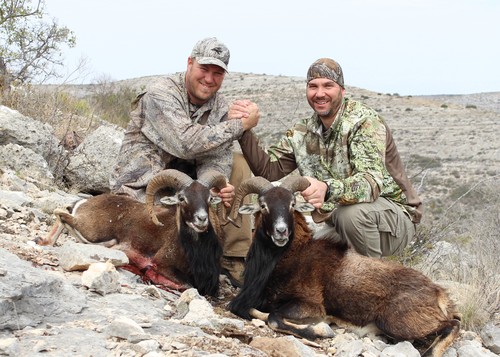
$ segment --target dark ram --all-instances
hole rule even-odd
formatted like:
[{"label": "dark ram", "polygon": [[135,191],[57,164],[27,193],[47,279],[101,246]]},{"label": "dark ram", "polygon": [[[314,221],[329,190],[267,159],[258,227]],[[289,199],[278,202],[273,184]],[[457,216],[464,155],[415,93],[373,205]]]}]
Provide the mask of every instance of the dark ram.
[{"label": "dark ram", "polygon": [[[294,194],[308,188],[309,181],[302,177],[290,177],[277,187],[261,177],[255,177],[243,183],[236,194],[230,218],[236,225],[241,214],[255,214],[255,233],[252,245],[247,256],[243,287],[229,305],[229,309],[235,314],[246,319],[254,317],[267,320],[269,326],[275,330],[309,339],[332,336],[333,332],[325,323],[341,322],[365,332],[383,333],[397,340],[418,340],[431,335],[438,336],[426,354],[439,357],[453,342],[459,332],[460,322],[454,305],[443,288],[434,283],[420,272],[397,263],[360,255],[343,243],[336,242],[332,239],[313,239],[311,231],[301,211],[313,210],[311,205],[297,201]],[[258,194],[258,203],[240,206],[241,200],[250,193]]]}]

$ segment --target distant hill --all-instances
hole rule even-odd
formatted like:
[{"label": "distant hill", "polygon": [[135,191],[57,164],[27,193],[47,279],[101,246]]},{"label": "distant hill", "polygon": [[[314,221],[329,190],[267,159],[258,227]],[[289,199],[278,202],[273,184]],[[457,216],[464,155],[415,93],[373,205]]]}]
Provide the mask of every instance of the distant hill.
[{"label": "distant hill", "polygon": [[437,101],[441,101],[445,103],[451,103],[463,105],[463,106],[474,105],[481,108],[490,110],[500,112],[500,92],[487,92],[483,93],[479,93],[463,95],[443,95],[421,96],[422,98],[426,98]]}]

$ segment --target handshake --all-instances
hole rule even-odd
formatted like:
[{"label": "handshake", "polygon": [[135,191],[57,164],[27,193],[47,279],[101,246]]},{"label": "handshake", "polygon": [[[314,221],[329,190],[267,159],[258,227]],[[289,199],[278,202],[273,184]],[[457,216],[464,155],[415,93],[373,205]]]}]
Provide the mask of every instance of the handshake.
[{"label": "handshake", "polygon": [[231,104],[228,114],[228,119],[238,119],[242,120],[244,131],[249,130],[257,126],[258,122],[260,118],[260,114],[258,106],[254,103],[248,100],[237,100]]}]

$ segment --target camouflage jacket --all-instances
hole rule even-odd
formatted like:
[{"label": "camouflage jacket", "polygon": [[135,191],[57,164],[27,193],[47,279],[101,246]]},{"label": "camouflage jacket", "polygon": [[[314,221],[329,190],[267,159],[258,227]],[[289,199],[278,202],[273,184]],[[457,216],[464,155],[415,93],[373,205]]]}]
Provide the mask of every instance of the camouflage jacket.
[{"label": "camouflage jacket", "polygon": [[245,133],[240,140],[240,146],[254,174],[262,176],[272,181],[280,179],[297,168],[302,176],[309,176],[325,182],[330,186],[330,197],[322,206],[323,211],[332,211],[336,204],[343,205],[374,201],[380,196],[385,197],[397,203],[409,214],[415,224],[420,221],[423,209],[421,201],[406,174],[390,130],[381,116],[375,111],[359,102],[345,98],[331,128],[325,131],[317,114],[308,119],[301,120],[288,130],[279,142],[268,149],[266,153],[259,145],[258,138],[250,131]]},{"label": "camouflage jacket", "polygon": [[118,157],[110,179],[111,192],[126,193],[139,199],[143,198],[145,187],[154,174],[164,169],[175,168],[187,173],[194,177],[210,169],[214,169],[229,177],[232,163],[232,143],[243,134],[243,127],[240,120],[227,120],[228,106],[223,96],[218,93],[201,107],[195,106],[189,102],[185,82],[185,72],[168,77],[163,77],[151,85],[147,92],[140,94],[133,103],[130,119]]}]

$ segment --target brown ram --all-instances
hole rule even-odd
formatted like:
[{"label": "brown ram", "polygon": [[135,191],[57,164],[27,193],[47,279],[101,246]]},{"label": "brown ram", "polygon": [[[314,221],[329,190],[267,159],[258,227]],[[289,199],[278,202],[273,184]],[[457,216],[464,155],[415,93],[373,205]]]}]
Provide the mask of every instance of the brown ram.
[{"label": "brown ram", "polygon": [[[146,280],[166,288],[182,290],[190,286],[197,288],[201,294],[215,296],[218,292],[220,268],[220,259],[222,255],[223,234],[221,225],[225,224],[225,210],[220,207],[220,198],[209,193],[211,188],[221,189],[226,186],[226,180],[223,175],[213,172],[208,172],[195,181],[182,172],[170,169],[161,172],[151,179],[146,190],[146,204],[123,195],[103,194],[78,202],[73,209],[73,215],[62,209],[56,209],[55,213],[57,221],[49,235],[37,243],[43,245],[54,244],[64,227],[81,241],[87,243],[96,243],[122,250],[130,258],[128,269],[141,276]],[[166,206],[154,205],[155,197],[158,192],[165,189],[172,189],[176,191],[175,195],[163,197],[160,201]]]},{"label": "brown ram", "polygon": [[[454,305],[443,288],[434,283],[420,272],[393,262],[359,255],[345,244],[336,242],[331,239],[312,239],[312,233],[304,217],[299,211],[312,210],[311,204],[297,202],[293,194],[308,187],[309,181],[302,177],[289,177],[277,188],[261,177],[256,177],[244,182],[237,192],[230,217],[236,225],[239,217],[235,214],[255,214],[255,233],[253,243],[247,256],[243,287],[229,305],[229,309],[235,314],[247,319],[254,317],[266,320],[272,329],[310,339],[332,336],[333,332],[324,322],[330,323],[342,321],[366,331],[370,328],[376,333],[380,331],[396,340],[407,340],[422,339],[435,333],[438,337],[426,353],[440,357],[458,335],[460,324]],[[241,199],[251,193],[258,193],[258,204],[240,206]]]}]

